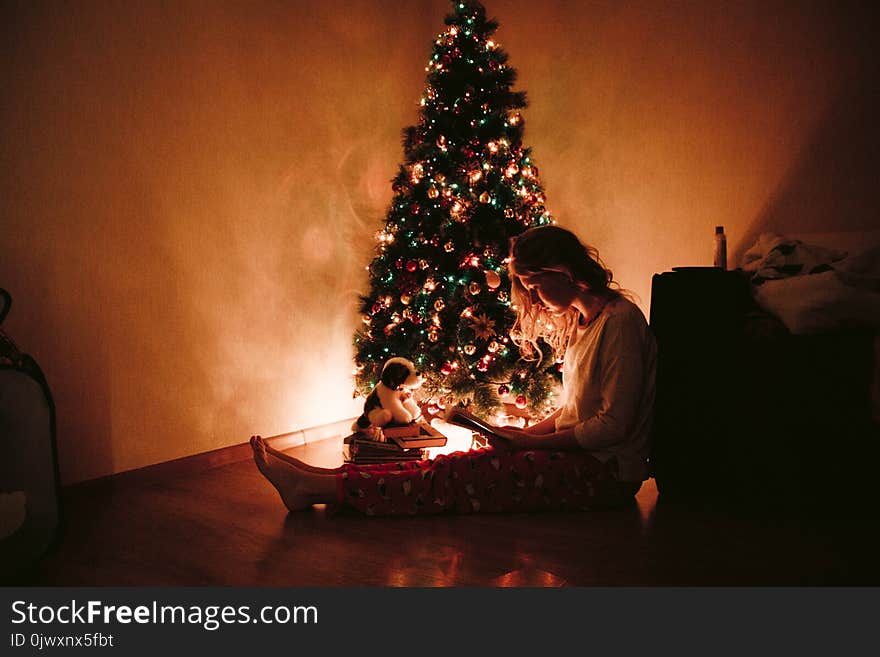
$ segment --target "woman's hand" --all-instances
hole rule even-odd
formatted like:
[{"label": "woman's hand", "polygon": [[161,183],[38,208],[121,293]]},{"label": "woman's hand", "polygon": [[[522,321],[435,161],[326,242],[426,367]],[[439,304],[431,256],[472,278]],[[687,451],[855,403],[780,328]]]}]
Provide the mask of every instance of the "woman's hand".
[{"label": "woman's hand", "polygon": [[518,451],[526,449],[533,448],[534,437],[522,429],[514,427],[506,426],[494,428],[494,432],[497,437],[490,438],[490,442],[493,446],[511,451]]},{"label": "woman's hand", "polygon": [[582,449],[575,437],[573,427],[547,434],[533,435],[524,430],[511,427],[501,427],[496,430],[498,438],[490,439],[490,443],[495,447],[512,451],[517,451],[530,449],[537,450],[548,449],[564,451],[576,451]]}]

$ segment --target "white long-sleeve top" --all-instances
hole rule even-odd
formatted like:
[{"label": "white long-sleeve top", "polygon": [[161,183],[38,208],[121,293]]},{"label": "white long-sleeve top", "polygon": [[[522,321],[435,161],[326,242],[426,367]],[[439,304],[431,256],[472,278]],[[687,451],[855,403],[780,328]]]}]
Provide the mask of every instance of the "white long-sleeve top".
[{"label": "white long-sleeve top", "polygon": [[578,327],[571,337],[564,357],[563,380],[565,399],[560,416],[556,420],[557,431],[574,426],[575,439],[602,462],[616,456],[618,463],[620,480],[636,482],[647,479],[655,396],[656,362],[656,342],[640,309],[626,298],[619,297],[607,304],[600,314],[585,327]]}]

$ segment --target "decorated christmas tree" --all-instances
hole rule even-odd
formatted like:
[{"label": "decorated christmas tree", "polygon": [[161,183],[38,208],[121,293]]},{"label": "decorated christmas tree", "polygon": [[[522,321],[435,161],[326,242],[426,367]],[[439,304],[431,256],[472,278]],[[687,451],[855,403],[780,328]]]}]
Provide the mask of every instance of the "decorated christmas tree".
[{"label": "decorated christmas tree", "polygon": [[538,417],[550,408],[559,378],[559,364],[548,355],[540,363],[524,360],[509,334],[515,319],[507,267],[510,238],[532,226],[553,223],[530,151],[523,144],[525,93],[512,91],[517,73],[507,64],[508,56],[492,37],[498,26],[478,1],[458,1],[445,20],[447,28],[434,42],[417,125],[404,129],[404,161],[392,182],[393,198],[382,229],[377,234],[377,252],[369,267],[370,293],[360,298],[363,325],[355,337],[357,392],[366,395],[378,381],[384,361],[395,355],[411,359],[427,378],[421,394],[440,406],[455,403],[471,403],[477,412],[494,413],[508,401]]}]

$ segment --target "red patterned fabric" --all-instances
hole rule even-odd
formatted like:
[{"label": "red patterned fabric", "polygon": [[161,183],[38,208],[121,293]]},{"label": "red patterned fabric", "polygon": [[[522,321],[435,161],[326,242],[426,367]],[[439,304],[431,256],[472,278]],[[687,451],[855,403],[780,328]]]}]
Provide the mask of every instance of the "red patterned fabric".
[{"label": "red patterned fabric", "polygon": [[433,460],[373,465],[344,464],[337,475],[338,502],[369,515],[407,515],[446,513],[507,512],[545,510],[581,510],[619,505],[632,498],[639,485],[617,481],[613,461],[605,465],[585,451],[568,452],[540,450],[512,452],[492,447],[440,456]]}]

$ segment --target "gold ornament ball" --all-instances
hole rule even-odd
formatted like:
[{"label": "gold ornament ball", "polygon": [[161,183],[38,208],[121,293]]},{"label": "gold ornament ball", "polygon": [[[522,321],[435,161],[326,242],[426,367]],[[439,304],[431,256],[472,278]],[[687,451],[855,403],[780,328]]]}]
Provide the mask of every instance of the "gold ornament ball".
[{"label": "gold ornament ball", "polygon": [[468,355],[472,355],[476,352],[476,348],[474,344],[469,344],[464,347],[464,352]]},{"label": "gold ornament ball", "polygon": [[431,186],[428,190],[427,194],[429,198],[434,199],[438,198],[440,194],[439,189],[435,186]]},{"label": "gold ornament ball", "polygon": [[497,352],[500,346],[498,342],[493,340],[488,346],[488,351],[492,353],[493,353]]},{"label": "gold ornament ball", "polygon": [[432,342],[437,342],[439,339],[439,331],[435,329],[433,329],[429,331],[428,335],[428,339]]},{"label": "gold ornament ball", "polygon": [[405,294],[401,295],[400,300],[403,305],[408,305],[411,301],[411,296],[408,294]]},{"label": "gold ornament ball", "polygon": [[478,295],[481,291],[481,287],[476,281],[472,281],[474,282],[471,282],[468,289],[469,289],[470,294],[474,295]]},{"label": "gold ornament ball", "polygon": [[442,311],[445,307],[445,302],[441,299],[437,299],[434,304],[434,309],[438,312]]},{"label": "gold ornament ball", "polygon": [[491,200],[491,195],[487,192],[483,192],[480,196],[479,198],[480,202],[484,204],[488,204]]}]

